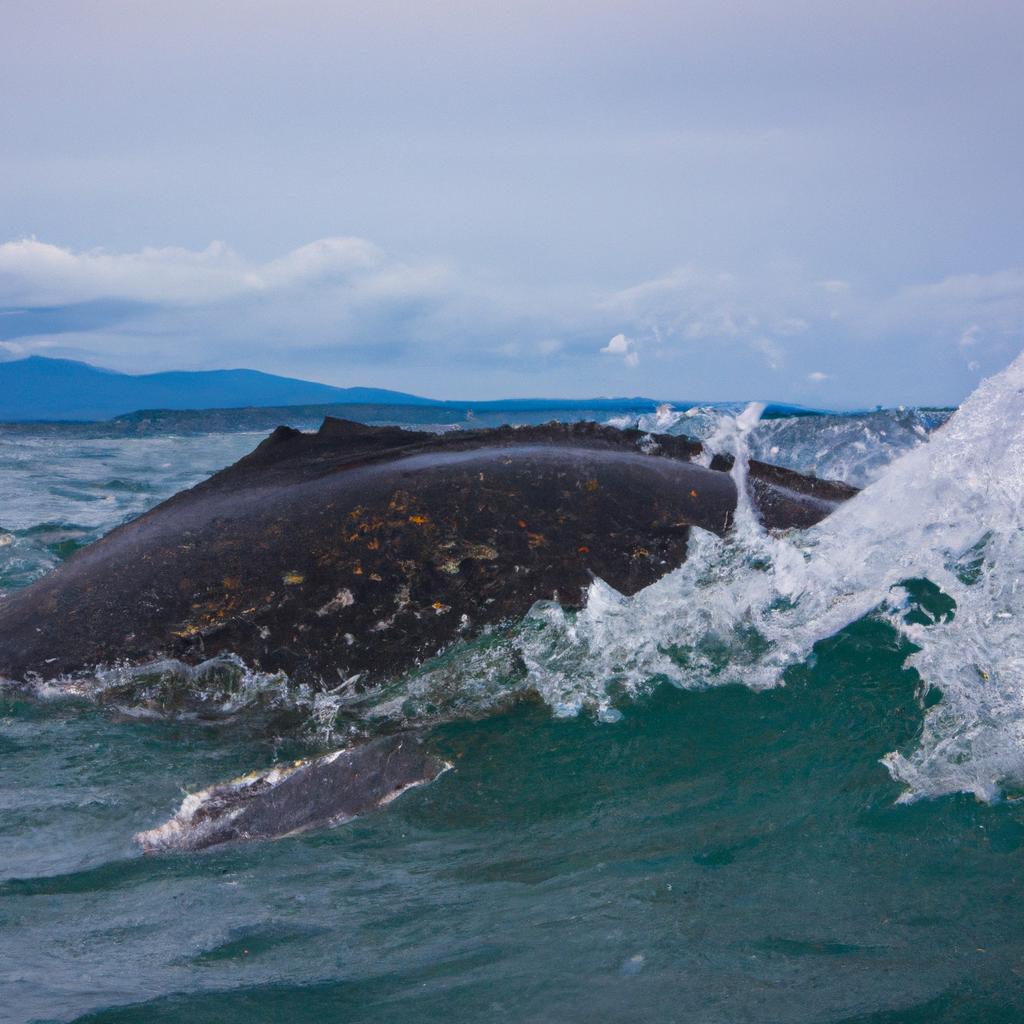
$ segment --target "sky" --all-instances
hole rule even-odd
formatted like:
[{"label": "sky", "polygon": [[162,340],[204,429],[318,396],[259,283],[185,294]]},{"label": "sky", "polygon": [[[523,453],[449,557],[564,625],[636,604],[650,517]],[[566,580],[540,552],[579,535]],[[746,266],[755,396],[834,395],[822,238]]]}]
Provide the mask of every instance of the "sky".
[{"label": "sky", "polygon": [[337,384],[390,387],[441,398],[632,395],[681,400],[768,399],[831,407],[956,403],[1024,346],[1024,5],[1017,0],[859,0],[854,4],[819,0],[475,0],[287,0],[1,0],[0,62],[0,360],[35,354],[75,358],[128,372],[244,366]]}]

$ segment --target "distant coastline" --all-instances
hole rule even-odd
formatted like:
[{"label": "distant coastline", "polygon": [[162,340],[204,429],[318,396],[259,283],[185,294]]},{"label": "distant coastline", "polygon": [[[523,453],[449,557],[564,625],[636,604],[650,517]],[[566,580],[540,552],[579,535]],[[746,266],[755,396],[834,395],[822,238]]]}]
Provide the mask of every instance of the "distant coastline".
[{"label": "distant coastline", "polygon": [[640,415],[654,411],[656,403],[599,407],[584,403],[572,407],[556,402],[541,405],[510,402],[422,405],[354,403],[177,410],[170,409],[141,410],[103,420],[28,420],[0,422],[0,429],[7,433],[75,435],[85,437],[124,437],[169,434],[195,434],[269,431],[282,424],[302,429],[314,429],[328,416],[376,425],[396,424],[437,428],[457,425],[467,429],[505,424],[538,423],[553,420],[607,419],[612,413]]},{"label": "distant coastline", "polygon": [[243,409],[247,410],[310,407],[321,409],[347,407],[430,408],[445,411],[443,419],[406,419],[402,422],[448,422],[471,411],[616,410],[653,411],[661,400],[639,397],[569,399],[561,398],[518,398],[483,401],[444,401],[386,389],[362,387],[338,387],[246,369],[167,372],[133,375],[108,370],[80,361],[35,356],[0,363],[0,422],[105,422],[146,410],[157,410],[161,414],[180,411]]},{"label": "distant coastline", "polygon": [[[469,429],[507,424],[535,424],[552,420],[596,420],[652,414],[665,403],[680,411],[697,405],[742,406],[743,402],[702,402],[635,397],[570,399],[558,398],[515,398],[480,401],[444,401],[382,389],[356,387],[341,388],[248,370],[186,371],[135,376],[117,373],[72,360],[33,357],[0,363],[0,429],[7,433],[92,437],[96,438],[270,431],[281,423],[303,429],[316,428],[327,415],[375,425],[392,424]],[[784,403],[768,403],[764,418],[857,414],[808,408]]]}]

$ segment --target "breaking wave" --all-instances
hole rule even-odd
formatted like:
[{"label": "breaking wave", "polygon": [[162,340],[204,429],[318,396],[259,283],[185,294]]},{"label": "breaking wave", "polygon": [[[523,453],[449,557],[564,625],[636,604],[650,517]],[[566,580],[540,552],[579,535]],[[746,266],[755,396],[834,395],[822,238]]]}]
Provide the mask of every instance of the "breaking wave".
[{"label": "breaking wave", "polygon": [[[689,688],[736,682],[758,689],[780,685],[786,667],[808,659],[816,643],[866,615],[884,616],[919,649],[908,660],[921,676],[924,692],[942,698],[927,709],[919,745],[909,752],[892,751],[884,760],[893,777],[907,786],[903,800],[964,790],[988,801],[1024,783],[1024,596],[1019,576],[1024,550],[1024,354],[1000,374],[983,383],[932,438],[912,427],[919,438],[873,483],[817,527],[776,537],[761,530],[748,506],[739,510],[735,534],[724,540],[695,531],[686,565],[630,599],[597,580],[592,586],[586,608],[574,614],[547,603],[530,613],[538,628],[523,633],[524,655],[536,686],[558,713],[571,714],[591,705],[604,717],[616,717],[614,695],[642,693],[656,678]],[[751,408],[744,416],[717,424],[718,438],[732,432],[738,455],[734,474],[743,474],[758,410]]]}]

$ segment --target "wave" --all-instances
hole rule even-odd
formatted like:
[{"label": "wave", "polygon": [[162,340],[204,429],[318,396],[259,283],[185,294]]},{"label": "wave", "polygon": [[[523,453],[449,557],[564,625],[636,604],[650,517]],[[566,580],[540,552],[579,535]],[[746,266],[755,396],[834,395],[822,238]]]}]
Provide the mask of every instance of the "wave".
[{"label": "wave", "polygon": [[[592,585],[586,607],[575,615],[547,603],[530,613],[540,628],[525,637],[524,654],[537,687],[559,714],[573,714],[588,706],[614,719],[614,695],[644,692],[657,677],[688,688],[735,682],[758,689],[780,685],[785,669],[810,657],[815,644],[870,613],[887,618],[919,648],[908,660],[922,678],[927,707],[919,746],[908,752],[892,751],[884,760],[894,778],[906,785],[903,801],[965,790],[987,801],[1024,783],[1024,591],[1018,579],[1024,548],[1024,354],[1001,373],[983,383],[941,429],[900,456],[883,475],[821,524],[801,533],[773,537],[760,528],[748,505],[739,509],[734,534],[725,540],[695,532],[687,564],[631,599],[623,597],[599,580]],[[753,406],[744,417],[717,425],[719,439],[731,429],[738,457],[733,471],[741,481],[758,415]],[[925,581],[947,598],[948,614],[932,614],[913,581]]]}]

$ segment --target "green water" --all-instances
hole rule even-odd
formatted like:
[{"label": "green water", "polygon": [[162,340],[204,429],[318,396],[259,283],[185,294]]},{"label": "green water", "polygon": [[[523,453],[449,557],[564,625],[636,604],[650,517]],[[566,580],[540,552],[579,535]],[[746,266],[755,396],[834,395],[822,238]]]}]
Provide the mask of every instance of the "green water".
[{"label": "green water", "polygon": [[119,719],[90,705],[5,699],[0,706],[0,747],[5,779],[0,839],[0,989],[11,1021],[180,1022],[662,1021],[695,1022],[1010,1022],[1024,1019],[1024,934],[1018,909],[1024,873],[1024,803],[983,804],[963,795],[896,806],[900,791],[878,759],[887,751],[912,747],[923,720],[916,674],[901,667],[909,648],[887,624],[864,620],[818,646],[813,663],[789,670],[784,688],[758,694],[737,686],[690,693],[665,686],[626,706],[620,723],[554,719],[544,707],[522,706],[504,716],[443,726],[431,735],[456,768],[377,813],[332,831],[195,855],[141,857],[130,841],[131,832],[163,821],[188,789],[303,751],[236,726],[206,727]]}]

